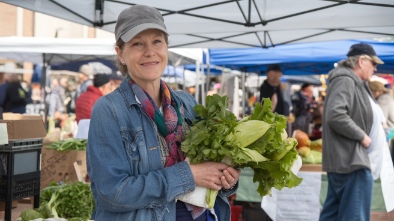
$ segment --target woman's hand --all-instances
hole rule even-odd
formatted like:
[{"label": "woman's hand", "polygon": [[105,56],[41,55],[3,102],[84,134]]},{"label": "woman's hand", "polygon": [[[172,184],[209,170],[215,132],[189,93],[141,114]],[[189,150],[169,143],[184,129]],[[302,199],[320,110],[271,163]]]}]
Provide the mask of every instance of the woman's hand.
[{"label": "woman's hand", "polygon": [[[190,164],[190,166],[195,182],[197,186],[204,187],[216,190],[220,190],[223,186],[222,177],[229,177],[230,180],[234,176],[232,176],[228,170],[229,166],[227,164],[214,162],[203,162],[205,163],[195,164]],[[231,174],[234,172],[235,171],[231,171]],[[225,183],[228,184],[228,182]],[[228,172],[223,172],[226,171]]]},{"label": "woman's hand", "polygon": [[237,182],[239,178],[239,176],[240,170],[237,170],[231,167],[229,167],[224,170],[223,169],[223,174],[224,174],[221,178],[221,182],[224,189],[227,190],[232,189],[230,188],[234,187]]}]

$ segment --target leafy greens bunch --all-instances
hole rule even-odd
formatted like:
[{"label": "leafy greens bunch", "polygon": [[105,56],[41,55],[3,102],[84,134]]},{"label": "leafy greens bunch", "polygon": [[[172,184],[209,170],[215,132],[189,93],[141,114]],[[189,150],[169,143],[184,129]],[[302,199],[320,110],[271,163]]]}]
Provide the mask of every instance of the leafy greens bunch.
[{"label": "leafy greens bunch", "polygon": [[43,189],[40,194],[40,207],[35,209],[25,209],[20,215],[17,221],[60,221],[64,220],[73,221],[83,221],[90,220],[90,218],[94,208],[94,201],[89,184],[78,182],[59,185],[53,181],[49,186]]},{"label": "leafy greens bunch", "polygon": [[42,190],[40,194],[40,207],[36,211],[42,214],[45,218],[49,218],[53,217],[56,218],[60,217],[69,219],[74,218],[74,219],[78,218],[82,220],[89,220],[94,209],[94,199],[92,193],[90,189],[90,185],[81,182],[77,182],[69,184],[65,184],[59,185],[53,182],[49,186]]},{"label": "leafy greens bunch", "polygon": [[[296,138],[288,138],[286,131],[286,117],[272,112],[272,103],[270,99],[265,98],[262,106],[259,102],[251,115],[242,119],[241,121],[237,121],[236,116],[227,109],[228,103],[228,97],[215,94],[206,98],[206,107],[197,104],[194,109],[197,115],[200,120],[196,120],[190,130],[186,135],[181,147],[185,154],[190,159],[190,163],[198,163],[206,161],[225,162],[237,168],[242,168],[249,167],[254,170],[253,182],[258,182],[258,191],[261,196],[270,194],[271,188],[275,188],[279,190],[285,187],[291,188],[300,184],[302,179],[296,176],[291,170],[293,164],[297,157],[297,152],[295,148],[297,144]],[[206,199],[209,207],[212,208],[218,191],[208,190]]]},{"label": "leafy greens bunch", "polygon": [[87,143],[87,139],[78,139],[70,138],[65,140],[64,140],[51,143],[51,144],[46,146],[46,148],[56,149],[57,151],[62,152],[60,151],[77,150],[86,150]]}]

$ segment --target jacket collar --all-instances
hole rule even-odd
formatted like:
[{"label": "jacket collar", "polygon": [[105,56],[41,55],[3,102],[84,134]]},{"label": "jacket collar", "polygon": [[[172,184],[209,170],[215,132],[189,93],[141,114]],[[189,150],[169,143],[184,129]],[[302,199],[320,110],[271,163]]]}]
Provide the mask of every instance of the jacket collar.
[{"label": "jacket collar", "polygon": [[121,83],[119,87],[118,88],[119,91],[125,101],[127,105],[127,107],[129,107],[133,105],[140,105],[140,103],[136,98],[136,97],[129,84],[126,78],[121,82]]}]

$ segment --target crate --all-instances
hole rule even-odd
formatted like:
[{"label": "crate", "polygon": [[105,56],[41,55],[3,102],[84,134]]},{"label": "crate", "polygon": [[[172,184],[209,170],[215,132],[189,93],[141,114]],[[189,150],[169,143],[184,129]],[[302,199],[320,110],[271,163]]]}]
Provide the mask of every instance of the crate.
[{"label": "crate", "polygon": [[40,168],[41,163],[40,163],[42,144],[42,139],[25,139],[23,140],[10,140],[8,144],[4,145],[0,145],[0,201],[5,201],[4,212],[4,220],[11,220],[12,201],[22,199],[30,196],[34,196],[34,208],[39,208],[40,180],[41,173]]},{"label": "crate", "polygon": [[231,221],[241,221],[243,220],[242,215],[243,207],[239,205],[235,205],[231,206]]},{"label": "crate", "polygon": [[[1,176],[0,185],[0,200],[4,201],[17,200],[25,198],[30,196],[39,195],[40,191],[40,171],[29,173],[27,174],[15,175],[11,177],[5,175]],[[8,186],[8,179],[11,179],[11,187]]]},{"label": "crate", "polygon": [[42,148],[43,140],[44,139],[40,138],[38,139],[31,139],[13,140],[9,140],[9,143],[7,144],[0,145],[0,150],[8,150],[17,148],[18,149],[29,149]]}]

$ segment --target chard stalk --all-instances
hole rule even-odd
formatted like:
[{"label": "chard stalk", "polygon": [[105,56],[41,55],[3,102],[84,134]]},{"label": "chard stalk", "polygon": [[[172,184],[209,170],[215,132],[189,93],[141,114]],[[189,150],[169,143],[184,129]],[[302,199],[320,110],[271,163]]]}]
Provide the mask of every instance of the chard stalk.
[{"label": "chard stalk", "polygon": [[215,206],[214,205],[216,199],[217,194],[218,196],[218,192],[217,190],[209,189],[208,187],[207,191],[206,200],[207,203],[209,208],[211,209]]}]

